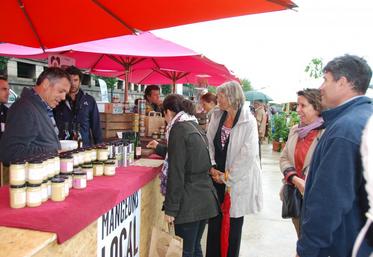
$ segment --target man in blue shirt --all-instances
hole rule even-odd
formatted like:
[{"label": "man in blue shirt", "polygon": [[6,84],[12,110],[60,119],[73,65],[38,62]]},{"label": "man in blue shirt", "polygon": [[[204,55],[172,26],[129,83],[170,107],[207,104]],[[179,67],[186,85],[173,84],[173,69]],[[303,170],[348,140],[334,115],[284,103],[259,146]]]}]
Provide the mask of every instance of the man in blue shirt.
[{"label": "man in blue shirt", "polygon": [[80,88],[82,77],[83,75],[79,69],[74,66],[69,66],[66,70],[70,75],[72,85],[69,93],[65,101],[61,102],[54,110],[54,114],[59,132],[59,138],[64,139],[65,124],[67,124],[71,135],[73,127],[76,131],[79,128],[82,138],[84,147],[94,145],[102,142],[102,132],[100,124],[100,118],[97,104],[94,98],[88,94],[83,92]]},{"label": "man in blue shirt", "polygon": [[[366,221],[365,213],[368,209],[368,203],[364,180],[360,152],[360,148],[362,132],[370,116],[373,112],[373,107],[369,98],[364,96],[372,76],[372,72],[366,61],[362,58],[350,55],[345,55],[329,62],[324,68],[324,81],[320,88],[322,99],[322,104],[327,110],[322,113],[325,127],[325,131],[315,150],[306,182],[301,221],[301,236],[297,243],[297,254],[301,257],[321,256],[344,257],[351,256],[353,245],[358,233]],[[369,256],[373,249],[365,240],[357,256]]]}]

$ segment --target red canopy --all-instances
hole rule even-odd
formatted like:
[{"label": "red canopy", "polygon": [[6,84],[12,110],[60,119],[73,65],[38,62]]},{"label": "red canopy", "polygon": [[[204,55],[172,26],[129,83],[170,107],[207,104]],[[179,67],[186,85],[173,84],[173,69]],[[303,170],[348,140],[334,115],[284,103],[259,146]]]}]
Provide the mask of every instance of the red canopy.
[{"label": "red canopy", "polygon": [[210,20],[250,14],[277,11],[297,7],[291,0],[195,0],[181,1],[159,0],[146,1],[98,0],[1,0],[0,5],[1,14],[0,19],[0,42],[6,42],[36,47],[49,48],[81,42],[133,33],[137,30],[145,31]]}]

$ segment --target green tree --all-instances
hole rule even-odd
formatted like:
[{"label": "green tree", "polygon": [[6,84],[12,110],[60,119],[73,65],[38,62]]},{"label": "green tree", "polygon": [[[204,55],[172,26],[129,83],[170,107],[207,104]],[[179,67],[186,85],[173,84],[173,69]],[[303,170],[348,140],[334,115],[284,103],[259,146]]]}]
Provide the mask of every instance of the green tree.
[{"label": "green tree", "polygon": [[252,91],[253,89],[251,83],[248,79],[244,78],[239,80],[241,80],[241,82],[243,89],[244,92],[248,91]]},{"label": "green tree", "polygon": [[172,91],[172,85],[168,85],[168,84],[166,85],[161,85],[161,91],[163,95],[167,95],[171,93]]},{"label": "green tree", "polygon": [[0,75],[6,75],[7,67],[7,65],[9,58],[5,57],[1,57],[0,55]]},{"label": "green tree", "polygon": [[106,82],[108,90],[109,89],[110,89],[111,95],[111,100],[113,99],[113,95],[115,87],[118,81],[118,79],[117,78],[109,77],[105,77],[93,75],[93,76],[95,80],[100,79],[104,80]]},{"label": "green tree", "polygon": [[305,70],[306,73],[308,73],[309,77],[316,79],[317,79],[323,76],[323,72],[322,70],[323,66],[323,62],[322,58],[313,58],[306,67]]},{"label": "green tree", "polygon": [[208,92],[215,94],[216,94],[216,87],[212,86],[208,86],[207,88]]}]

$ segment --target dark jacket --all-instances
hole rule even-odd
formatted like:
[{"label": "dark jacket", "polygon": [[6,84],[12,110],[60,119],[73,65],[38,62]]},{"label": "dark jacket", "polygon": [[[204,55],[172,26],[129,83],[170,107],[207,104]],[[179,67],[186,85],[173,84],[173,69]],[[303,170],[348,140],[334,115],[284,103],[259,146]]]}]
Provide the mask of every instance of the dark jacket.
[{"label": "dark jacket", "polygon": [[7,117],[8,107],[3,104],[0,104],[0,121],[1,125],[0,132],[0,140],[1,138],[3,133],[3,129],[5,129],[5,126]]},{"label": "dark jacket", "polygon": [[9,108],[6,129],[0,141],[0,160],[7,164],[14,160],[24,160],[30,157],[44,153],[56,153],[59,148],[60,150],[60,144],[52,123],[47,111],[46,107],[39,97],[29,88],[24,88],[19,99]]},{"label": "dark jacket", "polygon": [[[362,166],[360,151],[362,132],[370,116],[373,112],[373,106],[370,99],[366,97],[359,97],[335,108],[322,113],[326,129],[315,150],[306,182],[301,221],[301,235],[297,245],[297,252],[302,257],[321,256],[344,257],[351,256],[352,250],[356,237],[366,220],[364,213],[368,210],[368,203]],[[359,256],[368,256],[373,249],[364,242]]]},{"label": "dark jacket", "polygon": [[102,132],[100,124],[100,118],[98,108],[95,99],[91,96],[79,89],[74,107],[70,106],[69,100],[64,101],[59,104],[54,110],[54,115],[59,132],[59,137],[61,140],[64,136],[64,127],[65,123],[69,123],[70,129],[73,123],[80,123],[80,131],[82,136],[83,142],[83,146],[89,146],[103,142],[102,141]]},{"label": "dark jacket", "polygon": [[[175,223],[178,224],[193,222],[214,217],[219,214],[219,208],[217,196],[210,177],[208,173],[211,165],[204,132],[194,122],[189,121],[177,123],[173,126],[170,133],[167,151],[168,151],[168,159],[169,167],[168,171],[167,190],[164,204],[165,214],[175,217]],[[198,133],[198,129],[201,134]]]}]

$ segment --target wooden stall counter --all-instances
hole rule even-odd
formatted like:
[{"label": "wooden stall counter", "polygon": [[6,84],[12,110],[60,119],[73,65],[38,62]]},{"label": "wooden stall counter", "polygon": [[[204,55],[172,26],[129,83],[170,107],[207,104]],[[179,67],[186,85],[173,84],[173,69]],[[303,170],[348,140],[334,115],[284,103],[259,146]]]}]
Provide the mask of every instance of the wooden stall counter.
[{"label": "wooden stall counter", "polygon": [[[23,229],[0,226],[0,257],[45,257],[49,256],[60,257],[78,257],[82,256],[87,257],[99,256],[103,257],[106,254],[101,254],[98,247],[99,233],[100,233],[98,225],[100,218],[93,222],[71,238],[59,245],[57,241],[57,235],[54,233],[35,231],[36,230]],[[141,200],[140,223],[140,238],[139,242],[131,242],[133,247],[133,256],[149,257],[148,256],[152,227],[163,225],[161,208],[164,198],[160,193],[159,186],[159,179],[157,174],[141,188]],[[135,166],[152,167],[161,167],[163,160],[141,159],[135,162]],[[119,256],[119,251],[118,254],[112,256]],[[81,214],[84,215],[84,209]],[[127,185],[123,184],[124,188]]]}]

